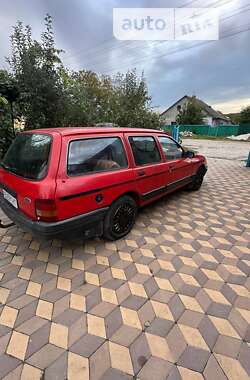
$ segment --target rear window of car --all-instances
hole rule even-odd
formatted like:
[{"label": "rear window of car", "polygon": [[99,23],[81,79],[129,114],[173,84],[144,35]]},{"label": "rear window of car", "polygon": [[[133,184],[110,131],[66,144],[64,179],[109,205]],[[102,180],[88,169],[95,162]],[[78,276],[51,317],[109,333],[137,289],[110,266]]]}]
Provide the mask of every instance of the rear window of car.
[{"label": "rear window of car", "polygon": [[122,169],[127,167],[127,159],[120,137],[103,137],[101,138],[91,138],[71,141],[69,145],[67,169],[68,175],[73,176],[82,175],[92,173]]},{"label": "rear window of car", "polygon": [[1,164],[4,169],[17,175],[23,177],[27,179],[38,180],[44,178],[47,173],[49,159],[52,140],[51,136],[44,134],[39,134],[23,133],[18,135],[10,147],[5,156]]}]

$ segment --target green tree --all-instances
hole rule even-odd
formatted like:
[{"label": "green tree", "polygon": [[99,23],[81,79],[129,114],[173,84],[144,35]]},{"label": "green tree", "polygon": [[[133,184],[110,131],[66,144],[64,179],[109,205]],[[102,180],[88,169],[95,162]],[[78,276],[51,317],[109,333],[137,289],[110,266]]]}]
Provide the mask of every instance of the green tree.
[{"label": "green tree", "polygon": [[228,116],[233,123],[238,124],[240,123],[241,114],[239,113],[230,113],[225,115]]},{"label": "green tree", "polygon": [[68,102],[67,103],[67,121],[69,125],[91,125],[94,123],[111,121],[112,116],[112,110],[110,106],[111,100],[114,94],[114,90],[111,79],[110,77],[100,77],[95,73],[91,71],[82,70],[78,72],[69,73],[66,71],[63,73]]},{"label": "green tree", "polygon": [[122,126],[130,127],[159,128],[160,124],[159,116],[152,110],[151,101],[144,76],[138,77],[135,70],[129,71],[125,74],[118,74],[114,77],[98,75],[92,71],[82,70],[78,72],[71,72],[63,67],[59,57],[61,52],[55,45],[51,16],[47,15],[45,19],[45,31],[41,36],[41,43],[32,38],[32,31],[30,26],[24,27],[22,23],[18,22],[11,37],[12,51],[8,61],[20,95],[15,107],[16,115],[22,117],[25,121],[25,128],[28,129],[69,125],[79,126],[110,122]]},{"label": "green tree", "polygon": [[126,75],[118,74],[114,77],[106,76],[98,76],[95,72],[82,70],[78,72],[70,73],[64,69],[63,76],[63,81],[66,89],[68,102],[67,103],[67,125],[92,125],[95,123],[112,123],[124,127],[159,128],[160,123],[158,114],[154,113],[150,105],[151,99],[148,94],[147,86],[143,77],[138,78],[135,71],[129,71]]},{"label": "green tree", "polygon": [[15,135],[14,123],[15,113],[15,103],[18,98],[18,91],[15,82],[14,78],[5,70],[0,70],[0,159],[8,148],[11,142]]},{"label": "green tree", "polygon": [[123,127],[152,128],[160,128],[160,116],[154,112],[151,106],[151,98],[149,95],[145,79],[143,75],[138,78],[136,70],[132,70],[127,72],[125,75],[118,73],[114,79],[115,91],[114,113],[114,122]]},{"label": "green tree", "polygon": [[45,127],[53,127],[61,125],[64,117],[64,95],[60,72],[61,62],[59,56],[60,50],[56,49],[54,39],[51,16],[47,15],[45,18],[45,31],[41,36],[41,42],[32,39],[32,31],[30,26],[23,27],[22,23],[18,22],[11,37],[12,52],[8,61],[20,92],[20,98],[18,104],[18,113],[23,116],[25,120],[26,129]]},{"label": "green tree", "polygon": [[184,107],[180,110],[176,120],[178,124],[183,125],[203,125],[204,123],[204,116],[201,107],[197,104],[196,99],[195,97],[192,97],[188,102],[185,107]]},{"label": "green tree", "polygon": [[[7,82],[1,83],[0,81],[0,94],[3,96],[2,101],[5,104],[9,104],[10,110],[11,122],[12,132],[14,137],[15,135],[15,130],[14,119],[15,117],[14,112],[14,103],[18,100],[19,96],[19,91],[17,86],[12,82]],[[5,103],[4,101],[5,99]]]},{"label": "green tree", "polygon": [[240,124],[249,123],[250,123],[250,106],[248,106],[244,108],[243,109],[240,114]]}]

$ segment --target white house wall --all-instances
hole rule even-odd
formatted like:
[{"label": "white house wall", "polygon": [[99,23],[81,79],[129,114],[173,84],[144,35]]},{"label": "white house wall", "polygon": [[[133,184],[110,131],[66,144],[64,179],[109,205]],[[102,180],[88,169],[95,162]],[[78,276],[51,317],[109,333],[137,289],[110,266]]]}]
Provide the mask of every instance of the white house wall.
[{"label": "white house wall", "polygon": [[[178,106],[181,106],[182,109],[186,106],[189,100],[187,98],[183,98],[185,99],[182,99],[167,111],[162,115],[162,119],[164,120],[165,125],[171,125],[171,124],[176,122],[176,119],[179,113]],[[232,124],[230,123],[232,122],[221,119],[220,122],[218,119],[214,119],[213,117],[208,115],[205,111],[203,111],[204,117],[204,124],[215,126],[222,124]]]},{"label": "white house wall", "polygon": [[179,106],[181,106],[183,108],[188,102],[189,101],[185,98],[180,101],[173,107],[172,107],[167,111],[166,111],[164,115],[162,115],[163,120],[165,121],[166,125],[170,125],[175,122],[179,112],[177,108]]}]

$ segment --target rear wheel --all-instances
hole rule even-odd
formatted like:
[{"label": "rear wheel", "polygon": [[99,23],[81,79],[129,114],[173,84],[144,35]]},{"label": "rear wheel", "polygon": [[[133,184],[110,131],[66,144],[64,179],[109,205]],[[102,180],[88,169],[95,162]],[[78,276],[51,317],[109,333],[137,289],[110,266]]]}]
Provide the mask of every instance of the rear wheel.
[{"label": "rear wheel", "polygon": [[134,225],[137,213],[137,207],[136,203],[132,197],[128,196],[123,196],[114,202],[111,206],[105,218],[104,223],[104,232],[103,234],[105,239],[112,240],[116,240],[121,238],[126,235],[130,232]]}]

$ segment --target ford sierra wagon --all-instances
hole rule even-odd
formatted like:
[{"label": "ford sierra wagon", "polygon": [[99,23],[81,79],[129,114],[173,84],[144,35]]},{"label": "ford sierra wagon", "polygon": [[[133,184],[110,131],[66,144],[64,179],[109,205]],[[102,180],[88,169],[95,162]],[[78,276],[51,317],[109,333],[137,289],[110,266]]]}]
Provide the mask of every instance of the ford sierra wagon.
[{"label": "ford sierra wagon", "polygon": [[53,238],[81,234],[85,237],[102,236],[110,241],[124,237],[133,227],[138,209],[180,188],[195,190],[200,188],[207,169],[206,159],[201,155],[186,150],[165,132],[155,130],[123,128],[61,128],[36,130],[20,133],[10,147],[0,165],[0,206],[7,216],[24,230],[41,237]]}]

